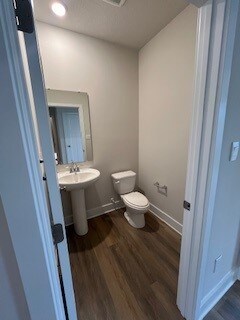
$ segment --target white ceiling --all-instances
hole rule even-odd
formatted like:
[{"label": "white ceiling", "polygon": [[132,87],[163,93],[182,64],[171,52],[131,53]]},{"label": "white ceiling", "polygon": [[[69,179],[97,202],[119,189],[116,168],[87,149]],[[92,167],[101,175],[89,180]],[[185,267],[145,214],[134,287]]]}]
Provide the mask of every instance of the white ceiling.
[{"label": "white ceiling", "polygon": [[54,15],[50,8],[52,0],[34,0],[35,13],[37,20],[56,26],[101,39],[122,45],[138,49],[142,47],[163,28],[187,6],[188,2],[184,0],[127,0],[123,7],[119,8],[108,4],[101,0],[63,0],[68,9],[67,15],[63,18],[59,18]]}]

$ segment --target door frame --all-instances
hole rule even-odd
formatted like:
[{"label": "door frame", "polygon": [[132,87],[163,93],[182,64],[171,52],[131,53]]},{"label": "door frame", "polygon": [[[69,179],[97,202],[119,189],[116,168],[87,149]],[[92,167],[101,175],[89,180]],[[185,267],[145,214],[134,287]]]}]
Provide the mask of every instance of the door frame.
[{"label": "door frame", "polygon": [[[42,236],[41,240],[46,251],[45,258],[45,268],[49,269],[49,276],[54,279],[50,282],[52,295],[49,299],[49,303],[52,302],[50,308],[44,308],[46,313],[45,318],[60,320],[68,319],[73,320],[77,319],[76,307],[68,249],[65,228],[62,229],[63,235],[63,240],[54,246],[50,220],[54,224],[60,224],[64,227],[64,219],[59,187],[57,180],[54,154],[50,126],[49,115],[46,104],[46,95],[39,56],[38,49],[38,42],[36,37],[35,28],[31,34],[23,33],[23,37],[26,51],[23,53],[20,48],[20,41],[18,35],[14,6],[13,1],[7,0],[2,0],[0,9],[1,19],[0,23],[4,31],[4,35],[1,45],[5,48],[10,67],[12,86],[14,90],[13,95],[19,92],[17,99],[21,102],[18,112],[23,114],[23,124],[21,124],[23,144],[27,144],[28,148],[28,153],[26,157],[26,163],[30,162],[34,155],[36,162],[31,162],[31,165],[36,165],[40,175],[40,180],[36,178],[32,172],[30,179],[36,186],[38,190],[32,188],[32,192],[37,200],[41,210],[37,212],[37,216],[34,211],[30,214],[38,219],[38,227]],[[23,280],[23,285],[30,289],[26,298],[29,303],[39,307],[39,305],[32,291],[32,280],[30,277]],[[26,258],[15,251],[15,253],[19,258],[18,264],[22,264],[26,273],[34,272],[33,264],[30,263],[26,264]],[[25,234],[15,235],[9,225],[10,233],[12,238],[18,235],[18,248],[25,248],[26,239]],[[45,186],[48,190],[48,196],[45,194],[43,186],[43,178],[39,162],[43,157],[43,164],[45,179]],[[33,319],[41,319],[43,316],[38,308],[38,313],[31,317]],[[49,288],[43,286],[40,292],[44,295],[44,289],[48,294]],[[29,80],[25,72],[29,68],[30,74]],[[34,120],[34,114],[36,114],[38,121],[37,126]],[[37,147],[37,141],[40,141],[40,151]],[[55,314],[46,314],[54,309]],[[25,131],[29,126],[28,136]],[[35,109],[31,109],[33,101]],[[14,232],[18,232],[16,224]],[[9,171],[10,178],[13,171]],[[39,258],[35,257],[36,264]],[[18,200],[18,194],[14,196]],[[28,239],[28,243],[34,242]],[[26,226],[29,222],[30,221],[26,221]],[[31,230],[31,226],[27,227]]]},{"label": "door frame", "polygon": [[34,104],[38,127],[36,129],[38,132],[39,138],[41,145],[42,156],[44,163],[45,176],[47,183],[49,205],[49,209],[53,223],[62,225],[63,240],[57,244],[58,263],[61,275],[62,292],[67,319],[72,320],[77,320],[77,315],[75,297],[74,293],[71,268],[66,233],[62,203],[57,176],[56,167],[53,144],[50,124],[45,85],[43,74],[37,35],[35,27],[33,33],[24,33],[24,37],[26,53],[30,77]]},{"label": "door frame", "polygon": [[207,263],[207,258],[218,177],[221,153],[230,79],[239,2],[235,0],[210,0],[199,9],[198,20],[197,46],[195,88],[193,106],[192,126],[191,130],[185,198],[191,205],[190,211],[184,210],[183,232],[180,263],[177,304],[183,316],[189,320],[198,320],[203,318],[211,309],[217,301],[210,302],[203,308],[201,303],[203,298],[203,281]]},{"label": "door frame", "polygon": [[12,2],[8,0],[1,0],[0,5],[0,23],[2,34],[0,46],[2,52],[1,61],[6,60],[5,65],[1,64],[1,73],[4,77],[4,90],[0,90],[2,107],[0,119],[1,135],[0,141],[1,151],[1,164],[0,168],[1,178],[1,199],[20,275],[30,318],[36,320],[44,318],[55,320],[66,320],[65,313],[56,260],[48,214],[48,209],[39,162],[37,143],[32,120],[30,103],[23,65]]}]

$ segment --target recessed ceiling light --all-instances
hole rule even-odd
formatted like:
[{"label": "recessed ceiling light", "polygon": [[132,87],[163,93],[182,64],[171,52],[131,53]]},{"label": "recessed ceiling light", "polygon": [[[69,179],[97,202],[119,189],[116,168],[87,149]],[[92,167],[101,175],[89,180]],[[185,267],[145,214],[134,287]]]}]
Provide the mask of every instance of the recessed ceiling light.
[{"label": "recessed ceiling light", "polygon": [[56,14],[58,16],[63,17],[66,13],[67,9],[65,5],[63,3],[59,2],[56,2],[52,3],[52,4],[51,8],[55,15]]}]

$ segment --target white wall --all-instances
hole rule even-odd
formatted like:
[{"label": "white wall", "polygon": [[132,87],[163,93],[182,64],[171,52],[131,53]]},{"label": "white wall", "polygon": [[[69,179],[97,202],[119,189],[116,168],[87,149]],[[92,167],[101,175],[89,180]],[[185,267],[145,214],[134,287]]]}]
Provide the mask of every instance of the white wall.
[{"label": "white wall", "polygon": [[4,210],[2,204],[1,197],[0,199],[0,277],[1,281],[0,286],[0,318],[7,320],[30,320],[28,309],[22,284],[11,240],[5,216]]},{"label": "white wall", "polygon": [[[190,5],[169,24],[152,39],[139,53],[139,176],[140,186],[145,192],[151,203],[169,215],[178,222],[182,224],[187,161],[189,132],[193,93],[194,69],[197,14],[197,8]],[[168,186],[168,197],[161,195],[153,185],[155,181]]]},{"label": "white wall", "polygon": [[[90,114],[92,131],[94,166],[101,171],[101,179],[86,191],[86,198],[87,210],[109,203],[112,196],[116,196],[113,190],[110,173],[127,169],[138,170],[138,52],[93,38],[38,22],[37,25],[45,79],[47,88],[65,90],[87,92],[89,96]],[[69,214],[70,208],[65,201],[65,214]]]},{"label": "white wall", "polygon": [[[232,69],[226,117],[220,167],[218,183],[210,241],[209,243],[208,260],[205,278],[204,295],[205,296],[218,285],[218,284],[225,276],[226,284],[231,280],[231,271],[233,271],[237,263],[237,257],[239,253],[240,233],[240,155],[236,162],[230,162],[229,158],[232,141],[240,141],[240,91],[239,89],[240,77],[240,14],[239,12],[236,39]],[[214,259],[221,255],[223,256],[215,273],[213,273]]]}]

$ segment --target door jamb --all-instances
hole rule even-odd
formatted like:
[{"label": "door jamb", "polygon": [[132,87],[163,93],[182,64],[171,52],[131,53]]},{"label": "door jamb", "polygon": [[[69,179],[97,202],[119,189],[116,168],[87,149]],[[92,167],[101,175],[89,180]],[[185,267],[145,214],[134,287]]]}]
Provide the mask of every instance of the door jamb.
[{"label": "door jamb", "polygon": [[[33,227],[37,226],[37,231],[34,235],[35,239],[34,242],[39,244],[37,252],[41,251],[42,255],[37,257],[31,256],[32,264],[26,257],[26,244],[30,244],[32,240],[29,235],[25,230],[28,225],[26,221],[16,217],[16,211],[7,210],[6,214],[6,218],[17,262],[31,319],[39,319],[43,316],[40,312],[41,306],[36,297],[33,293],[33,283],[32,278],[36,276],[36,271],[40,271],[44,273],[44,282],[41,290],[51,288],[52,306],[53,311],[49,309],[49,315],[54,316],[53,320],[66,320],[61,290],[55,257],[51,230],[47,214],[48,210],[39,165],[37,146],[31,118],[31,109],[26,82],[16,25],[13,5],[12,1],[6,0],[0,2],[0,21],[3,32],[3,37],[0,42],[5,48],[8,61],[13,92],[15,103],[12,107],[17,116],[19,129],[21,133],[19,139],[23,146],[27,171],[33,197],[29,201],[33,199],[33,212],[24,212],[27,221],[31,221]],[[11,193],[11,196],[3,198],[5,205],[9,207],[8,203],[13,201],[12,196],[18,196]],[[8,185],[11,184],[11,173],[16,175],[16,170],[9,169]],[[16,154],[13,158],[17,167]],[[10,142],[11,149],[14,142]],[[47,282],[45,282],[45,276],[47,276]],[[28,253],[31,255],[32,249]]]},{"label": "door jamb", "polygon": [[[41,142],[41,148],[44,161],[45,174],[49,193],[49,201],[54,225],[55,224],[60,224],[64,227],[64,218],[62,204],[57,177],[53,145],[47,103],[46,94],[42,69],[41,59],[39,55],[39,48],[37,36],[35,28],[34,27],[34,32],[30,34],[24,33],[24,38],[26,46],[26,52],[27,56],[31,82],[36,114],[38,120],[39,138]],[[65,227],[63,229],[64,241],[58,243],[58,259],[61,270],[62,280],[67,311],[69,319],[73,320],[77,319],[77,315],[71,268]]]},{"label": "door jamb", "polygon": [[[201,310],[201,303],[203,291],[203,281],[206,267],[206,263],[215,200],[223,136],[231,71],[239,1],[215,0],[209,2],[200,9],[200,24],[206,25],[203,19],[201,22],[201,15],[208,13],[209,41],[207,59],[207,69],[206,80],[201,83],[201,72],[204,77],[204,70],[199,69],[201,65],[201,58],[203,58],[203,54],[198,47],[197,69],[196,82],[194,104],[194,111],[202,116],[202,123],[201,134],[199,137],[199,144],[193,145],[195,136],[201,121],[201,117],[197,118],[196,113],[193,117],[193,124],[190,147],[190,153],[192,147],[194,152],[188,156],[190,162],[195,160],[197,164],[196,171],[192,171],[192,166],[189,162],[188,173],[188,177],[186,189],[186,196],[190,195],[189,202],[193,205],[190,213],[184,213],[183,241],[182,242],[180,268],[177,304],[182,314],[189,320],[202,319],[209,310]],[[207,49],[207,41],[202,39],[198,28],[198,43]],[[189,175],[196,174],[196,179],[192,185]],[[202,96],[202,101],[198,101],[198,95],[203,89],[205,93]],[[189,190],[190,186],[193,191]]]},{"label": "door jamb", "polygon": [[210,36],[212,9],[212,4],[211,2],[198,9],[197,33],[196,48],[195,71],[195,80],[193,104],[189,148],[185,196],[185,200],[191,204],[190,212],[184,209],[184,213],[182,237],[182,243],[181,247],[178,288],[177,300],[177,304],[182,314],[185,315],[186,299],[188,288],[188,274],[190,266],[192,231],[194,217],[195,201],[196,190],[198,175],[198,170],[200,153],[201,139],[199,138],[202,134],[203,110],[207,73],[208,57]]}]

